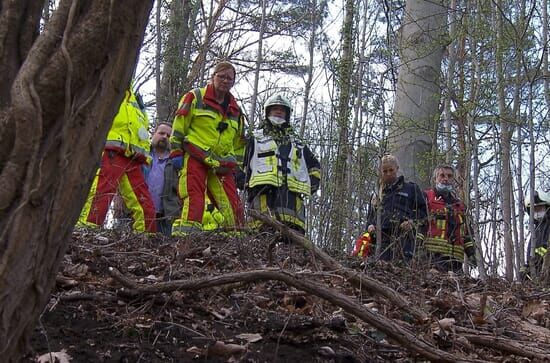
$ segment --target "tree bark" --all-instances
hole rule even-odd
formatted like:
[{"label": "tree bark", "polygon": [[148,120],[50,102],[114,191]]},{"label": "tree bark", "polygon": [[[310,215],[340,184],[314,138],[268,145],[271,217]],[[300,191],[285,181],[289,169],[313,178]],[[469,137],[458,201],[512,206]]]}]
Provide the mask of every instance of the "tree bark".
[{"label": "tree bark", "polygon": [[39,23],[44,3],[37,1],[15,1],[1,0],[0,11],[0,85],[0,108],[4,108],[9,104],[10,98],[10,88],[6,85],[12,85],[18,71],[25,59],[34,41],[38,35]]},{"label": "tree bark", "polygon": [[[263,42],[265,34],[265,24],[267,7],[266,0],[261,0],[259,5],[261,9],[260,27],[258,31],[258,44],[255,62],[254,63],[254,68],[253,72],[254,76],[252,94],[250,101],[250,107],[248,116],[249,128],[253,131],[256,127],[256,107],[258,96],[258,88],[260,76],[260,71],[263,61]],[[262,117],[265,117],[261,111],[260,114],[260,119],[258,123],[262,122]]]},{"label": "tree bark", "polygon": [[[471,226],[476,250],[476,259],[478,262],[478,271],[481,279],[485,280],[487,276],[484,260],[483,247],[481,242],[479,222],[481,219],[481,207],[482,201],[480,189],[480,177],[481,165],[479,156],[480,152],[480,141],[476,133],[476,121],[474,115],[470,112],[465,112],[468,125],[469,142],[472,150],[471,169],[471,182],[474,198],[472,202],[473,208],[471,212],[473,217],[473,222]],[[476,103],[479,98],[481,73],[480,66],[480,61],[476,55],[478,54],[478,40],[476,34],[469,34],[467,40],[470,45],[470,51],[473,55],[472,60],[473,65],[469,73],[469,78],[476,81],[470,82],[469,88],[470,102]],[[478,24],[480,21],[480,11],[475,11],[475,16],[472,21],[464,20],[463,26],[467,28],[471,24]],[[465,66],[463,58],[461,56],[460,69],[460,74],[461,84],[465,84]],[[467,5],[468,8],[474,8],[480,4],[472,0],[468,0]],[[461,54],[465,53],[466,38],[461,43]],[[461,91],[460,104],[465,104],[464,91]]]},{"label": "tree bark", "polygon": [[[48,295],[55,282],[56,273],[71,233],[85,199],[98,162],[106,135],[124,92],[128,87],[153,1],[134,2],[129,0],[92,2],[65,0],[60,2],[45,30],[30,47],[30,39],[20,37],[37,32],[38,21],[30,21],[33,16],[40,13],[43,2],[18,0],[2,6],[0,14],[1,19],[8,19],[14,28],[4,28],[5,22],[0,27],[0,38],[12,40],[2,42],[2,68],[11,70],[7,74],[15,75],[13,82],[6,78],[2,84],[2,103],[0,118],[0,216],[0,353],[4,362],[18,361],[25,352],[37,318],[48,300]],[[20,9],[33,10],[32,15]],[[19,34],[19,38],[13,39],[14,34]]]},{"label": "tree bark", "polygon": [[170,18],[168,26],[168,34],[163,53],[163,68],[162,75],[157,76],[161,78],[157,87],[157,118],[159,122],[167,122],[171,123],[177,108],[178,102],[183,93],[189,89],[189,83],[187,78],[188,66],[190,62],[189,39],[192,38],[196,14],[194,10],[195,5],[191,1],[181,0],[176,1],[172,1],[170,5]]},{"label": "tree bark", "polygon": [[502,4],[500,0],[495,5],[494,12],[495,16],[497,36],[495,40],[496,44],[495,69],[497,84],[498,111],[501,130],[501,157],[500,155],[502,173],[501,182],[501,204],[503,223],[503,232],[505,259],[505,274],[508,281],[512,281],[514,277],[514,252],[511,231],[511,220],[512,210],[511,195],[512,191],[511,158],[511,136],[512,136],[508,110],[506,104],[505,86],[506,78],[503,62],[504,52],[503,46],[504,38],[504,20],[500,11]]},{"label": "tree bark", "polygon": [[448,43],[447,28],[447,0],[430,1],[416,0],[407,0],[399,47],[400,51],[400,62],[396,98],[393,115],[393,121],[390,128],[389,143],[390,150],[396,155],[400,162],[400,169],[405,177],[417,183],[422,187],[428,187],[430,173],[429,164],[432,140],[431,135],[435,132],[440,115],[439,111],[441,62],[444,50]]},{"label": "tree bark", "polygon": [[349,144],[349,126],[350,106],[351,80],[353,65],[353,52],[354,22],[355,12],[354,1],[350,0],[346,0],[345,5],[345,15],[342,32],[342,57],[339,63],[338,76],[338,86],[340,94],[338,102],[337,118],[338,130],[338,139],[336,161],[333,172],[333,199],[331,207],[331,219],[329,233],[329,242],[334,250],[341,251],[343,246],[342,238],[344,233],[346,203],[346,199],[348,194],[347,189],[346,177],[347,163],[350,145]]}]

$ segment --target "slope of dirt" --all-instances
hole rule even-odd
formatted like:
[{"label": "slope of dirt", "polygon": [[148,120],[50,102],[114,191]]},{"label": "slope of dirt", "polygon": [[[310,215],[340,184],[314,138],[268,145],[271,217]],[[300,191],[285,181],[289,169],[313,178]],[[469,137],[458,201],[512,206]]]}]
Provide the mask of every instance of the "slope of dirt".
[{"label": "slope of dirt", "polygon": [[[73,362],[349,362],[425,361],[412,348],[395,343],[382,329],[376,329],[340,307],[275,280],[236,282],[201,289],[202,278],[215,277],[237,272],[266,270],[287,272],[304,280],[312,280],[359,302],[368,310],[389,318],[435,348],[451,353],[458,360],[503,361],[541,361],[550,357],[550,315],[548,308],[549,293],[537,290],[530,284],[512,284],[496,279],[485,281],[439,272],[418,266],[411,268],[389,264],[363,265],[359,260],[342,257],[339,262],[382,282],[429,315],[430,321],[417,322],[405,311],[399,310],[383,298],[351,285],[336,271],[328,271],[300,247],[278,242],[270,254],[268,247],[278,236],[267,233],[249,237],[237,237],[205,233],[177,239],[110,231],[94,232],[81,230],[75,231],[49,303],[41,317],[31,343],[33,349],[27,361],[35,361],[36,356],[64,349]],[[156,286],[180,280],[197,282],[182,289],[168,289],[155,293],[124,286],[116,271],[140,286]]]}]

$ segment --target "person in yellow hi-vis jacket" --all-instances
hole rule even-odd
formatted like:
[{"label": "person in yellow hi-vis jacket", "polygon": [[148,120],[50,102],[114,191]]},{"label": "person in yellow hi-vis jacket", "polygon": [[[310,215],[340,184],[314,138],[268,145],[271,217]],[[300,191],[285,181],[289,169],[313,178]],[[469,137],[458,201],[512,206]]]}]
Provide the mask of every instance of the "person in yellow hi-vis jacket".
[{"label": "person in yellow hi-vis jacket", "polygon": [[249,141],[246,149],[244,164],[245,175],[239,175],[239,186],[246,188],[249,207],[262,213],[272,213],[275,218],[301,234],[305,234],[306,222],[304,199],[317,191],[320,183],[320,164],[309,148],[296,134],[290,123],[292,108],[289,100],[282,95],[277,94],[270,97],[264,105],[264,119],[260,127]]},{"label": "person in yellow hi-vis jacket", "polygon": [[105,144],[100,165],[92,185],[89,196],[80,216],[78,225],[98,227],[103,225],[110,204],[117,190],[120,192],[125,205],[131,212],[134,230],[141,232],[156,232],[155,217],[155,209],[152,198],[144,178],[142,166],[150,160],[149,149],[148,119],[131,87],[125,93],[124,98],[114,119]]},{"label": "person in yellow hi-vis jacket", "polygon": [[172,226],[172,235],[185,235],[192,232],[202,230],[202,221],[205,204],[205,195],[207,191],[212,198],[212,202],[224,217],[224,227],[242,226],[244,221],[244,210],[237,192],[235,181],[235,173],[244,153],[244,124],[242,111],[230,91],[235,81],[236,71],[230,62],[220,62],[215,66],[210,82],[206,87],[194,89],[185,94],[181,100],[173,124],[173,130],[170,140],[172,147],[171,157],[174,165],[181,166],[178,191],[182,202],[181,217],[175,220]]}]

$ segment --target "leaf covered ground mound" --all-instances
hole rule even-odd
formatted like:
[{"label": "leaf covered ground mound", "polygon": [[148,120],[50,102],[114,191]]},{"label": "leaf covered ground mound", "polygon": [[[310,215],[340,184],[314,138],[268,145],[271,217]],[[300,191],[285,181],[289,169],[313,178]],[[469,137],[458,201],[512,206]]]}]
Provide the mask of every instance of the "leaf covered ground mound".
[{"label": "leaf covered ground mound", "polygon": [[[70,357],[70,362],[401,362],[429,360],[415,346],[420,340],[437,350],[451,354],[457,361],[529,362],[550,360],[550,313],[548,307],[550,294],[530,283],[509,283],[500,279],[481,280],[459,275],[438,272],[425,266],[406,267],[388,263],[362,264],[359,260],[345,256],[336,259],[342,267],[362,273],[403,297],[411,307],[426,313],[428,319],[419,322],[406,308],[399,308],[385,297],[349,282],[336,268],[329,269],[312,253],[295,244],[278,242],[281,236],[273,232],[244,237],[202,233],[178,239],[134,234],[121,231],[94,231],[78,230],[74,234],[56,280],[56,285],[36,327],[27,361],[36,361],[38,356],[62,352]],[[333,299],[306,292],[277,279],[269,279],[271,272],[282,273],[306,284],[310,281],[327,288],[336,293]],[[346,307],[347,300],[359,303],[369,316],[388,318],[375,327]],[[417,341],[397,341],[393,333],[397,327],[412,333]],[[386,320],[398,325],[383,325]]]}]

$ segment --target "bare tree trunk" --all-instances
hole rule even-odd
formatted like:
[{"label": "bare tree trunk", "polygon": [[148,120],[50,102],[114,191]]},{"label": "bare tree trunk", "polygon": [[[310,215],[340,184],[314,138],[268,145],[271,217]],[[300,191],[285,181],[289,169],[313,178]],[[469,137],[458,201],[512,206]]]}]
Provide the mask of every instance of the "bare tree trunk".
[{"label": "bare tree trunk", "polygon": [[[468,126],[469,142],[471,144],[472,156],[471,163],[472,177],[471,181],[474,195],[472,217],[473,215],[473,222],[471,226],[476,250],[476,259],[478,262],[478,273],[483,280],[487,277],[487,273],[484,262],[483,246],[481,242],[479,223],[481,219],[481,195],[479,183],[480,183],[480,176],[481,167],[479,157],[479,141],[476,133],[475,116],[470,112],[465,112]],[[470,102],[475,104],[479,98],[480,82],[481,78],[480,61],[476,55],[478,52],[477,46],[478,42],[476,35],[469,35],[470,39],[469,43],[471,48],[470,52],[474,55],[472,59],[473,66],[470,78],[472,80],[469,91],[470,97]],[[480,16],[480,11],[475,11],[475,17],[472,24],[476,24],[481,21]],[[468,7],[471,8],[480,4],[473,0],[468,2]],[[461,83],[464,84],[464,72],[462,72]],[[462,51],[465,43],[463,40],[461,49]],[[467,22],[464,26],[469,26]],[[461,64],[461,69],[463,69],[463,64]]]},{"label": "bare tree trunk", "polygon": [[509,120],[509,114],[507,110],[505,98],[505,76],[503,66],[503,53],[502,44],[504,35],[503,32],[503,20],[500,11],[502,4],[500,0],[498,0],[498,9],[494,10],[497,34],[496,41],[495,70],[497,82],[497,93],[501,132],[501,166],[502,170],[501,185],[501,203],[503,222],[503,233],[505,257],[505,274],[508,281],[512,281],[514,277],[514,254],[511,230],[511,203],[512,181],[510,160],[511,154],[511,128]]},{"label": "bare tree trunk", "polygon": [[439,120],[440,80],[441,63],[444,50],[448,43],[447,30],[447,9],[446,0],[431,1],[415,0],[407,0],[400,41],[400,62],[396,98],[389,138],[390,148],[400,161],[401,170],[406,177],[424,187],[429,186],[429,164],[432,140],[430,136],[434,131]]},{"label": "bare tree trunk", "polygon": [[550,77],[549,60],[548,62],[549,54],[549,45],[548,28],[549,24],[548,11],[548,0],[543,0],[541,5],[542,9],[542,23],[543,27],[542,38],[543,51],[542,60],[542,70],[543,78],[544,92],[546,103],[547,108],[550,108]]},{"label": "bare tree trunk", "polygon": [[[489,250],[490,250],[491,272],[491,276],[499,276],[499,267],[500,267],[502,258],[500,246],[500,234],[498,223],[497,208],[491,208],[490,211],[490,225],[491,231],[488,232],[491,237],[490,246]],[[502,177],[501,172],[495,165],[496,173],[495,171],[496,177],[495,184],[500,185]]]},{"label": "bare tree trunk", "polygon": [[156,7],[155,20],[156,24],[155,28],[156,32],[155,70],[155,86],[157,98],[156,105],[156,110],[157,120],[159,119],[160,109],[161,111],[161,106],[158,101],[161,91],[161,68],[162,60],[161,62],[162,54],[162,28],[161,23],[162,19],[161,15],[162,9],[162,0],[156,0]]},{"label": "bare tree trunk", "polygon": [[345,5],[345,15],[342,33],[343,38],[342,45],[342,57],[340,61],[338,74],[340,95],[338,103],[338,114],[337,118],[338,126],[338,149],[334,171],[333,193],[334,197],[331,209],[331,216],[332,218],[329,233],[329,240],[335,250],[342,250],[342,239],[346,216],[343,214],[346,209],[346,197],[348,193],[346,189],[346,172],[347,160],[349,152],[349,127],[351,80],[353,65],[353,45],[355,8],[353,0],[346,0]]},{"label": "bare tree trunk", "polygon": [[260,70],[263,60],[263,41],[265,29],[266,5],[266,0],[261,0],[260,3],[261,9],[261,13],[260,28],[258,34],[258,45],[255,64],[254,73],[254,81],[252,95],[250,102],[250,108],[248,116],[249,126],[251,130],[255,129],[255,124],[256,106],[258,93],[258,89]]},{"label": "bare tree trunk", "polygon": [[[157,56],[157,60],[164,59],[162,75],[159,68],[158,77],[162,77],[161,78],[156,90],[157,98],[157,117],[158,121],[167,122],[171,122],[175,113],[180,96],[187,90],[187,74],[188,70],[184,59],[185,48],[188,43],[188,39],[193,37],[190,28],[190,23],[195,23],[195,18],[191,16],[193,3],[187,0],[173,0],[170,5],[170,11],[167,40],[162,53]],[[163,31],[160,25],[160,14],[158,14],[157,26],[159,33],[158,47],[162,48],[161,40]]]},{"label": "bare tree trunk", "polygon": [[[103,144],[114,115],[130,80],[153,1],[84,1],[62,0],[47,26],[47,31],[41,34],[31,47],[32,39],[21,39],[26,35],[36,34],[39,16],[43,2],[18,0],[2,7],[0,16],[14,28],[0,28],[0,37],[12,40],[3,42],[2,70],[10,69],[14,84],[3,74],[0,139],[0,284],[0,353],[4,362],[19,361],[25,352],[37,318],[46,303],[69,238],[85,199],[98,162]],[[6,135],[11,135],[13,141],[7,142]]]},{"label": "bare tree trunk", "polygon": [[[542,43],[543,47],[542,64],[542,68],[544,92],[547,109],[550,108],[550,71],[548,61],[549,55],[548,21],[549,23],[548,14],[548,0],[543,0],[541,5],[542,9],[542,20],[543,26]],[[534,192],[534,141],[531,141],[533,137],[533,122],[532,115],[533,117],[532,108],[533,106],[532,93],[531,89],[529,99],[529,107],[530,111],[528,116],[529,118],[531,151],[532,163],[533,171],[530,176],[531,178],[531,188]],[[550,286],[550,254],[547,253],[544,260],[541,277],[543,285]],[[533,221],[530,217],[530,227],[533,223]]]},{"label": "bare tree trunk", "polygon": [[452,140],[452,122],[451,99],[451,94],[454,87],[456,57],[457,53],[456,24],[457,18],[456,20],[457,7],[456,0],[451,0],[449,16],[449,34],[451,41],[447,48],[448,50],[448,63],[446,79],[446,95],[443,104],[443,115],[445,135],[444,133],[445,141],[445,160],[447,164],[450,164],[453,159]]},{"label": "bare tree trunk", "polygon": [[[513,115],[516,120],[517,148],[516,184],[519,191],[518,196],[518,202],[511,205],[517,205],[518,211],[518,218],[512,218],[512,226],[514,238],[514,247],[517,252],[515,255],[515,262],[517,274],[519,275],[519,271],[524,264],[524,219],[523,206],[524,202],[523,191],[523,181],[522,177],[523,169],[523,133],[522,129],[523,123],[521,112],[521,100],[522,82],[524,74],[522,66],[523,48],[523,40],[518,38],[516,41],[517,46],[516,50],[515,69],[516,74],[515,81],[514,98]],[[525,30],[525,3],[521,1],[519,5],[520,9],[516,16],[516,25],[519,29],[518,34],[522,34]],[[511,199],[514,200],[514,195],[512,192]]]},{"label": "bare tree trunk", "polygon": [[38,27],[44,3],[37,1],[10,1],[5,0],[1,1],[0,16],[0,80],[0,109],[6,108],[10,101],[10,87],[13,83],[18,71],[25,59],[34,41],[38,35]]},{"label": "bare tree trunk", "polygon": [[[315,46],[317,38],[317,27],[312,25],[310,36],[308,43],[308,54],[309,60],[304,89],[303,104],[304,102],[302,119],[300,125],[299,135],[304,136],[305,127],[309,109],[309,100],[313,81],[314,69]],[[319,17],[320,12],[326,5],[326,1],[322,0],[318,9],[316,0],[312,0],[312,9],[310,15],[312,24],[319,24],[321,17]]]},{"label": "bare tree trunk", "polygon": [[[362,112],[363,102],[363,88],[369,84],[368,78],[364,85],[362,81],[356,81],[351,88],[353,92],[353,112],[351,129],[349,133],[350,145],[348,149],[347,161],[348,169],[346,173],[346,189],[350,197],[344,211],[345,215],[347,216],[342,237],[344,241],[353,240],[353,232],[356,219],[351,217],[357,209],[355,205],[358,191],[355,186],[359,184],[357,164],[354,161],[354,154],[359,150]],[[359,15],[355,17],[355,28],[358,29],[357,43],[356,47],[358,55],[357,69],[353,78],[356,80],[361,80],[365,77],[364,70],[368,68],[365,52],[368,48],[367,43],[368,1],[361,1],[356,4],[362,11]]]}]

